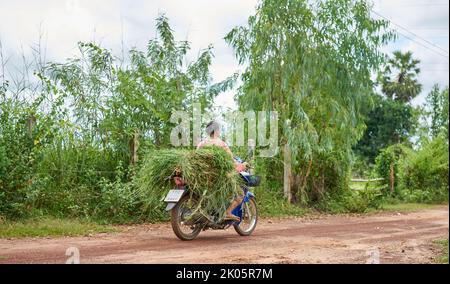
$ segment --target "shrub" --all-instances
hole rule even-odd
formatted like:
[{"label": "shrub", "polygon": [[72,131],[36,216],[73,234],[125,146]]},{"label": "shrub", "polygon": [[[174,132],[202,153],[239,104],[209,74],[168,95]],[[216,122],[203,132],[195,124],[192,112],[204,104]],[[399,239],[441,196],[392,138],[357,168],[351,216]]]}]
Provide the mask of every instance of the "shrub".
[{"label": "shrub", "polygon": [[27,202],[31,207],[45,210],[47,214],[62,217],[86,217],[91,215],[98,204],[101,197],[101,183],[98,181],[114,181],[116,178],[116,166],[120,164],[121,160],[113,151],[106,149],[101,149],[88,145],[84,145],[80,142],[73,142],[69,143],[65,142],[58,145],[50,145],[43,149],[37,157],[37,164],[34,175],[27,189]]},{"label": "shrub", "polygon": [[316,208],[322,211],[333,213],[362,213],[366,212],[371,209],[376,209],[380,207],[383,200],[382,196],[378,190],[368,189],[363,190],[350,190],[342,191],[338,193],[326,193],[325,198],[316,205]]},{"label": "shrub", "polygon": [[25,189],[30,181],[32,176],[35,152],[35,144],[33,143],[35,134],[29,131],[27,127],[27,118],[30,116],[28,103],[24,102],[23,103],[7,99],[0,98],[0,196],[0,214],[10,219],[16,219],[27,215],[26,207],[24,202],[26,193]]},{"label": "shrub", "polygon": [[394,176],[394,194],[398,194],[399,190],[398,186],[399,184],[399,177],[402,175],[398,172],[401,170],[400,161],[402,159],[412,151],[408,148],[400,144],[396,144],[382,150],[375,160],[375,170],[379,177],[384,178],[383,184],[384,186],[383,194],[386,195],[390,193],[390,185],[391,165],[393,166]]},{"label": "shrub", "polygon": [[425,143],[419,151],[409,153],[402,162],[401,181],[401,186],[403,190],[403,198],[409,201],[431,203],[448,201],[449,180],[448,177],[449,170],[448,147],[448,142],[442,135],[429,142]]},{"label": "shrub", "polygon": [[100,195],[97,205],[94,211],[94,215],[98,218],[107,220],[116,223],[125,223],[138,220],[142,215],[140,212],[140,195],[135,194],[133,182],[124,182],[126,174],[123,170],[123,166],[119,165],[116,170],[116,177],[114,181],[103,178],[99,181]]},{"label": "shrub", "polygon": [[278,183],[270,182],[263,180],[260,187],[253,188],[249,189],[255,194],[258,208],[259,215],[263,217],[284,216],[300,216],[305,214],[308,210],[307,208],[298,206],[298,205],[289,203],[283,195],[283,190],[279,187]]}]

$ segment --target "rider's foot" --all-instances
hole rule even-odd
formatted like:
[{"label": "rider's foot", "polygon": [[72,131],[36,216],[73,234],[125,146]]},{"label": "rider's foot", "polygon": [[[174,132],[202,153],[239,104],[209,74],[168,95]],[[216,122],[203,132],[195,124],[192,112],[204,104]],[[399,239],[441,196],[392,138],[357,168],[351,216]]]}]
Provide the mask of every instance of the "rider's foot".
[{"label": "rider's foot", "polygon": [[239,217],[232,214],[226,214],[224,218],[224,220],[240,221],[240,218]]}]

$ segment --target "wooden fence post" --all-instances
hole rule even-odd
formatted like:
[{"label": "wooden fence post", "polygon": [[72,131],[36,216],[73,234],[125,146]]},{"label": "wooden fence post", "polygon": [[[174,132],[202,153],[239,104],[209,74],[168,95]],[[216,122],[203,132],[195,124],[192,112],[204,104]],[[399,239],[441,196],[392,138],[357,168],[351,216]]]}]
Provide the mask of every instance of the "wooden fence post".
[{"label": "wooden fence post", "polygon": [[390,167],[390,191],[392,195],[394,192],[395,177],[394,174],[394,164],[395,163],[391,162]]},{"label": "wooden fence post", "polygon": [[131,160],[131,165],[135,165],[136,164],[138,160],[138,156],[139,138],[139,131],[137,130],[136,129],[130,142]]},{"label": "wooden fence post", "polygon": [[30,115],[28,118],[26,123],[27,127],[28,134],[30,138],[33,136],[33,132],[36,124],[36,117],[34,115]]},{"label": "wooden fence post", "polygon": [[292,174],[291,161],[291,151],[289,145],[286,143],[284,146],[284,181],[283,186],[284,196],[290,204],[291,200],[291,178]]}]

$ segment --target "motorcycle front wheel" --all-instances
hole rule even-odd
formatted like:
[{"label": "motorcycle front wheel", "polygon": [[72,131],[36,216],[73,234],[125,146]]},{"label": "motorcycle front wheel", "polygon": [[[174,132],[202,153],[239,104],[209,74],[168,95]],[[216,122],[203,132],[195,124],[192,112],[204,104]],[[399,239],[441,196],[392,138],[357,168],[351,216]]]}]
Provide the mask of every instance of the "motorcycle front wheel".
[{"label": "motorcycle front wheel", "polygon": [[171,222],[172,228],[176,236],[180,239],[184,241],[192,240],[196,238],[202,229],[201,224],[197,223],[193,214],[198,204],[195,198],[190,198],[189,194],[181,198],[177,204],[171,211]]},{"label": "motorcycle front wheel", "polygon": [[242,218],[240,223],[234,225],[234,228],[237,233],[242,236],[250,236],[254,230],[255,230],[258,218],[258,212],[257,208],[256,201],[253,197],[251,197],[248,202],[244,202],[242,205]]}]

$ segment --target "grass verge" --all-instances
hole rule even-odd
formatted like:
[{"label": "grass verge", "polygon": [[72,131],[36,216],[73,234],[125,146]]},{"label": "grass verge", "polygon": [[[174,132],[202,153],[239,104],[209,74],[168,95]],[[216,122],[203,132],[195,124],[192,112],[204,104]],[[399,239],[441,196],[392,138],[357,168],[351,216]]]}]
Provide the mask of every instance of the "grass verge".
[{"label": "grass verge", "polygon": [[443,239],[445,240],[438,240],[434,242],[441,248],[441,255],[436,258],[436,262],[438,263],[445,264],[449,264],[449,240],[447,239]]},{"label": "grass verge", "polygon": [[33,219],[15,222],[7,221],[0,223],[0,238],[13,238],[36,237],[72,236],[79,236],[98,233],[104,233],[117,231],[117,228],[110,226],[97,224],[89,221],[72,219],[57,219],[48,217],[46,218]]},{"label": "grass verge", "polygon": [[272,192],[266,189],[262,188],[252,188],[256,196],[258,211],[260,217],[278,217],[297,216],[301,216],[305,215],[311,211],[311,209],[298,206],[298,205],[288,203],[280,193],[282,191],[276,191]]},{"label": "grass verge", "polygon": [[381,206],[381,210],[384,211],[414,211],[418,210],[429,209],[434,207],[437,206],[432,204],[414,203],[399,203],[395,204],[382,204]]}]

